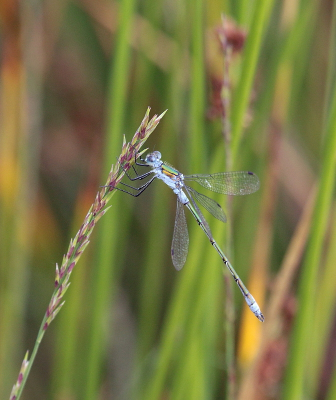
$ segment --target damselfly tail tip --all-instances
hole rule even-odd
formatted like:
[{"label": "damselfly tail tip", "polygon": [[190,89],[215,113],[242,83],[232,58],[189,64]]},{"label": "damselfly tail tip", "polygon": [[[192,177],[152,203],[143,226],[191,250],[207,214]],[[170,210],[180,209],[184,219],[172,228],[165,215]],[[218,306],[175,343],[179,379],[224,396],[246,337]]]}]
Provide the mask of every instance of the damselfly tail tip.
[{"label": "damselfly tail tip", "polygon": [[259,313],[257,314],[259,315],[256,315],[258,319],[262,322],[264,322],[265,319],[263,314],[261,312]]}]

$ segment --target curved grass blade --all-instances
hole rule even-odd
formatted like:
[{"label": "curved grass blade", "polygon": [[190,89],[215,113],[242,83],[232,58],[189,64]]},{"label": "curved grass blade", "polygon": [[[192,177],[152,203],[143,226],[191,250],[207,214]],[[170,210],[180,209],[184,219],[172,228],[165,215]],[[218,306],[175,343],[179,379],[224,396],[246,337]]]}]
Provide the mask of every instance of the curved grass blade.
[{"label": "curved grass blade", "polygon": [[184,210],[184,205],[177,199],[177,206],[173,236],[171,250],[171,255],[173,264],[176,270],[181,270],[185,263],[187,258],[189,243],[189,238],[187,224],[185,215]]},{"label": "curved grass blade", "polygon": [[219,203],[218,203],[212,199],[198,192],[192,188],[188,186],[187,187],[188,190],[193,196],[207,211],[217,219],[225,223],[227,221],[226,216],[222,208]]},{"label": "curved grass blade", "polygon": [[247,171],[235,171],[233,172],[225,172],[210,174],[202,174],[188,175],[184,177],[184,181],[195,181],[207,189],[219,193],[229,195],[244,195],[253,193],[259,189],[260,183],[259,179],[255,173]]}]

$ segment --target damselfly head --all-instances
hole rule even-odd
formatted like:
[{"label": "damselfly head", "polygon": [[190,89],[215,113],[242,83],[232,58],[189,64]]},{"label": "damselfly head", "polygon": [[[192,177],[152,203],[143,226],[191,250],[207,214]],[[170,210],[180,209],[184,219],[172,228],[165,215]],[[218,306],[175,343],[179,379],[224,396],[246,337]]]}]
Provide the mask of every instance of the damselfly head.
[{"label": "damselfly head", "polygon": [[161,154],[159,151],[155,151],[153,152],[148,154],[145,159],[145,162],[151,166],[156,167],[160,166],[163,163],[159,160],[161,160]]}]

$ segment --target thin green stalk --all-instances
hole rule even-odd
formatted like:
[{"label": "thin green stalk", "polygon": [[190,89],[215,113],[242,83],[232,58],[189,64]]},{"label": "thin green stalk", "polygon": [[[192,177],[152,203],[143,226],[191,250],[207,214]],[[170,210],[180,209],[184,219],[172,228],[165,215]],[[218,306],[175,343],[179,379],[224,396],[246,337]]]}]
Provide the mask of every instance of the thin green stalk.
[{"label": "thin green stalk", "polygon": [[[94,271],[91,295],[93,299],[91,311],[91,321],[89,325],[88,344],[88,351],[85,375],[85,384],[82,388],[83,392],[79,395],[85,400],[96,399],[99,382],[101,361],[104,355],[103,348],[103,335],[102,324],[108,303],[111,296],[117,280],[117,267],[115,261],[117,249],[121,244],[118,240],[123,231],[119,225],[119,215],[122,204],[121,196],[117,196],[115,205],[108,218],[104,220],[99,229],[96,252],[96,259],[97,267]],[[108,116],[105,151],[103,166],[104,173],[108,169],[114,153],[120,142],[122,135],[122,128],[127,108],[126,104],[127,86],[129,78],[130,60],[130,39],[132,31],[135,0],[122,0],[120,4],[119,30],[117,35],[109,85],[108,102],[107,112]]]},{"label": "thin green stalk", "polygon": [[[185,338],[185,342],[188,346],[188,350],[184,349],[180,359],[183,359],[183,364],[179,366],[179,369],[175,375],[178,380],[174,384],[171,396],[174,400],[185,400],[189,399],[196,400],[201,400],[206,398],[207,373],[205,371],[205,360],[203,356],[204,354],[204,337],[200,332],[202,326],[194,327],[189,328],[189,338]],[[192,311],[196,313],[197,309]],[[197,321],[197,317],[193,319]]]},{"label": "thin green stalk", "polygon": [[19,400],[27,380],[34,361],[41,342],[45,333],[44,326],[46,322],[47,316],[46,318],[46,314],[42,321],[32,353],[28,362],[28,351],[26,352],[19,374],[17,382],[13,386],[10,396],[9,400]]},{"label": "thin green stalk", "polygon": [[[174,199],[169,196],[162,196],[162,185],[158,183],[150,190],[154,190],[152,212],[150,225],[151,226],[143,280],[143,286],[141,292],[141,308],[140,312],[143,317],[140,318],[141,332],[140,354],[144,355],[144,351],[148,346],[153,334],[151,330],[159,326],[150,327],[149,332],[146,331],[146,323],[154,324],[156,320],[152,315],[152,309],[157,306],[150,304],[154,297],[156,291],[160,290],[161,284],[153,288],[152,284],[158,284],[158,276],[161,271],[156,271],[160,266],[160,258],[167,256],[172,239],[170,225],[164,222],[167,218],[171,221],[171,215],[167,213],[168,206]],[[179,159],[182,154],[176,152],[176,139],[183,140],[184,131],[182,127],[185,116],[185,107],[184,103],[186,86],[181,84],[184,78],[184,72],[181,68],[181,61],[187,52],[188,27],[185,22],[186,14],[186,4],[182,2],[176,2],[174,12],[175,17],[174,24],[173,36],[177,45],[173,53],[172,64],[172,70],[167,85],[169,101],[170,119],[171,123],[167,130],[173,133],[162,139],[160,150],[166,160]],[[173,317],[172,306],[168,307],[168,312],[165,321],[161,342],[158,353],[155,373],[149,382],[145,382],[145,393],[143,398],[154,399],[162,389],[172,353],[174,352],[176,324],[181,324],[187,311],[186,307],[179,307],[180,302],[185,303],[188,298],[188,290],[179,293],[184,297],[176,301],[175,306],[179,308],[176,312],[176,318]],[[156,215],[160,215],[160,229],[164,233],[157,236],[158,222]],[[168,252],[163,252],[161,248],[166,242]],[[165,263],[172,269],[170,257]],[[179,273],[176,278],[181,279]],[[161,291],[161,301],[163,296]],[[143,364],[140,364],[143,370]]]},{"label": "thin green stalk", "polygon": [[[314,328],[312,331],[313,341],[314,345],[310,357],[311,361],[310,365],[311,377],[309,380],[313,397],[317,398],[317,391],[320,385],[320,379],[324,362],[327,355],[326,347],[329,345],[329,339],[331,336],[334,323],[334,319],[336,299],[336,283],[334,278],[336,274],[336,215],[333,211],[332,231],[330,235],[329,244],[325,259],[325,267],[321,274],[315,302],[315,311],[316,317],[314,321]],[[332,207],[335,211],[335,202]]]},{"label": "thin green stalk", "polygon": [[[172,398],[180,399],[180,398],[193,400],[206,398],[206,393],[211,385],[209,377],[213,372],[212,368],[212,364],[209,359],[204,359],[202,364],[204,369],[203,374],[199,374],[199,365],[195,362],[201,355],[203,348],[209,346],[209,342],[213,345],[212,350],[214,349],[215,341],[214,339],[217,335],[217,331],[211,323],[213,315],[209,312],[209,308],[213,311],[222,306],[218,301],[219,295],[222,287],[221,270],[215,267],[219,259],[215,251],[209,254],[209,258],[203,251],[198,257],[198,261],[199,265],[198,270],[197,282],[194,283],[193,290],[195,294],[190,303],[190,312],[186,322],[185,333],[181,347],[179,363],[179,372],[175,374],[175,379],[173,387]],[[197,393],[197,397],[189,388],[187,383],[190,378],[199,375],[198,382],[203,391]],[[222,226],[219,226],[214,235],[218,236],[219,232],[223,230]],[[201,232],[204,242],[204,246],[208,245],[204,233]],[[195,343],[199,343],[199,346],[195,348]],[[188,264],[186,268],[191,267]],[[211,334],[208,332],[211,328]],[[197,350],[197,354],[193,353]],[[201,229],[197,226],[198,230]]]},{"label": "thin green stalk", "polygon": [[199,272],[199,261],[205,245],[204,234],[197,226],[198,230],[191,237],[194,247],[197,251],[190,251],[188,257],[187,262],[183,270],[179,279],[169,307],[163,330],[162,337],[157,358],[157,363],[154,376],[150,377],[145,394],[144,399],[149,400],[157,399],[163,391],[164,385],[168,374],[171,361],[179,350],[179,343],[176,339],[177,335],[181,328],[185,326],[188,315],[192,312],[191,305],[194,298],[192,294],[197,283]]},{"label": "thin green stalk", "polygon": [[[138,293],[139,313],[139,324],[137,346],[137,370],[143,371],[143,360],[149,353],[157,335],[160,324],[160,314],[164,306],[162,294],[165,288],[165,267],[171,239],[170,235],[171,221],[168,211],[171,203],[171,198],[162,195],[160,183],[151,187],[152,202],[150,209],[150,218],[148,224],[145,253],[141,275],[140,288]],[[156,72],[156,66],[144,57],[142,53],[138,53],[137,60],[136,83],[133,95],[135,108],[139,98],[143,99],[145,92],[149,97],[152,92],[160,91],[160,102],[167,104],[167,95],[161,89],[169,85],[164,76],[159,88],[153,78]],[[152,0],[146,0],[141,4],[144,10],[143,17],[148,19],[153,26],[159,26],[162,10],[160,1],[154,4]],[[166,159],[174,160],[175,135],[165,134],[160,137],[160,143],[156,143],[156,148],[160,150]],[[170,119],[166,120],[167,125],[162,129],[167,132],[174,132],[176,127],[173,123],[171,102],[168,106],[170,113]],[[136,385],[134,398],[138,400],[140,388]],[[163,245],[168,251],[162,251]],[[158,221],[160,221],[160,226],[158,227]],[[158,228],[161,234],[158,235]]]},{"label": "thin green stalk", "polygon": [[238,21],[240,25],[242,25],[246,27],[250,26],[252,15],[253,17],[253,11],[256,5],[256,1],[254,0],[240,0],[237,4],[237,9],[238,7],[237,14],[237,21]]},{"label": "thin green stalk", "polygon": [[205,105],[204,98],[205,94],[204,81],[204,23],[204,5],[203,0],[192,0],[188,3],[191,10],[192,19],[191,17],[192,24],[191,28],[192,32],[191,69],[190,96],[189,132],[188,142],[190,151],[188,168],[191,170],[202,169],[204,165],[204,151],[205,147],[204,132],[204,119]]},{"label": "thin green stalk", "polygon": [[259,55],[261,48],[264,31],[269,20],[270,13],[274,0],[259,0],[256,4],[254,13],[243,56],[243,64],[241,76],[233,98],[232,117],[232,147],[233,163],[235,164],[238,154],[239,148],[242,138],[245,117],[249,102]]},{"label": "thin green stalk", "polygon": [[284,392],[283,398],[287,400],[302,398],[304,391],[304,380],[306,371],[305,367],[308,361],[309,351],[311,345],[310,336],[306,334],[311,330],[314,306],[316,287],[322,250],[326,229],[329,219],[330,208],[334,186],[335,178],[336,129],[336,93],[334,90],[328,123],[326,129],[318,191],[313,219],[310,239],[304,263],[300,281],[299,294],[299,308],[294,328],[291,347],[289,354],[289,364],[287,369]]},{"label": "thin green stalk", "polygon": [[[235,313],[233,287],[233,283],[231,275],[228,269],[223,271],[224,275],[225,297],[224,327],[225,333],[225,353],[227,380],[226,391],[227,400],[234,399],[236,377],[235,364],[235,337],[234,320]],[[232,56],[232,44],[229,43],[226,30],[226,20],[222,16],[222,30],[219,35],[224,58],[223,63],[223,80],[221,94],[222,113],[221,117],[222,121],[222,133],[225,146],[226,160],[226,171],[232,171],[231,134],[231,125],[230,121],[231,111],[231,90],[230,67]],[[229,199],[226,204],[228,220],[226,226],[226,243],[229,251],[232,247],[232,226],[230,221],[232,221],[232,203]],[[232,254],[228,252],[227,256],[231,259]]]}]

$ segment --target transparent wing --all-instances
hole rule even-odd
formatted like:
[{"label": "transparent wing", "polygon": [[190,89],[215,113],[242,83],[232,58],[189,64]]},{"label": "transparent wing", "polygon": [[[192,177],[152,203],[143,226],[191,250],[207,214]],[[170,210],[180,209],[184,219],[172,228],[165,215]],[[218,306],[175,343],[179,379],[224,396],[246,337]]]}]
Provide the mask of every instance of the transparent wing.
[{"label": "transparent wing", "polygon": [[210,228],[201,211],[197,205],[194,199],[189,191],[189,187],[185,187],[185,189],[188,194],[190,201],[188,204],[185,204],[192,213],[194,217],[198,222],[199,224],[206,233],[209,238],[213,239],[212,234]]},{"label": "transparent wing", "polygon": [[218,193],[230,195],[244,195],[252,193],[258,190],[260,185],[259,178],[254,173],[246,171],[239,171],[237,172],[226,172],[210,174],[204,174],[190,175],[184,176],[184,181],[194,181],[198,183],[205,188]]},{"label": "transparent wing", "polygon": [[177,199],[177,208],[176,213],[174,230],[171,249],[171,255],[173,264],[176,270],[181,270],[184,265],[185,264],[188,252],[189,240],[187,225],[184,210],[184,205]]},{"label": "transparent wing", "polygon": [[197,201],[211,214],[216,218],[221,221],[225,223],[226,221],[226,217],[224,212],[221,206],[217,202],[210,198],[198,192],[191,188],[191,187],[187,186],[188,192],[190,192]]}]

